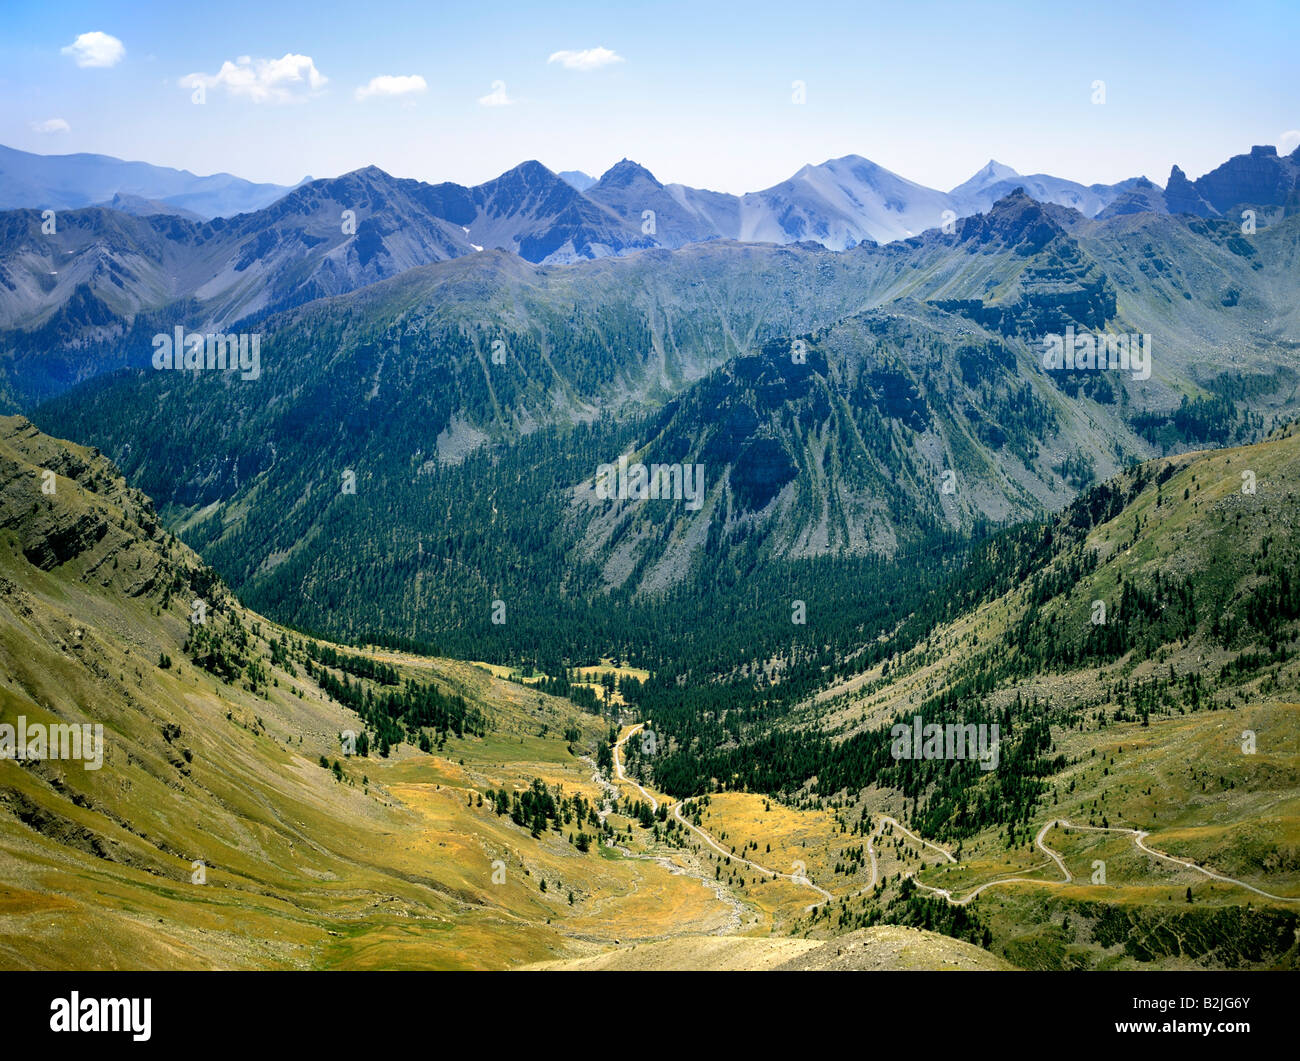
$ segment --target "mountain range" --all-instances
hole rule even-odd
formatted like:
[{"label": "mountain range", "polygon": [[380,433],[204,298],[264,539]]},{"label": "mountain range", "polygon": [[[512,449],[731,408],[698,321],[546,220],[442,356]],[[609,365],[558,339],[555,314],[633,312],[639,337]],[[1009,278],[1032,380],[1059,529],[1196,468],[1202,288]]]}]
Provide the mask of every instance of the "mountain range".
[{"label": "mountain range", "polygon": [[[501,248],[537,264],[555,264],[713,240],[817,244],[835,250],[905,239],[983,211],[1018,187],[1040,202],[1068,207],[1087,217],[1144,212],[1221,216],[1239,204],[1261,211],[1260,224],[1296,208],[1300,153],[1278,158],[1273,148],[1256,147],[1191,183],[1176,166],[1165,190],[1144,178],[1088,187],[1046,175],[1023,176],[993,161],[949,193],[922,187],[856,155],[805,167],[788,180],[763,191],[738,196],[661,183],[643,167],[624,159],[596,180],[558,176],[537,162],[528,162],[475,188],[394,178],[372,166],[334,179],[307,181],[294,189],[249,185],[227,175],[202,177],[94,156],[35,156],[0,148],[0,203],[14,208],[0,216],[0,328],[43,325],[78,293],[126,315],[192,299],[198,314],[193,324],[220,326],[255,313],[350,290],[421,264]],[[215,188],[239,205],[214,210],[208,194]],[[58,209],[53,232],[42,209]]]},{"label": "mountain range", "polygon": [[[982,213],[1018,188],[1045,205],[1064,206],[1086,219],[1185,212],[1214,219],[1239,207],[1255,210],[1262,226],[1295,211],[1300,155],[1279,158],[1271,148],[1254,148],[1192,183],[1174,174],[1171,194],[1142,179],[1088,188],[1045,176],[1021,177],[994,162],[948,194],[925,189],[855,156],[807,168],[774,189],[739,197],[659,183],[647,170],[625,159],[583,191],[533,161],[474,188],[394,178],[374,167],[301,185],[262,210],[203,221],[144,195],[114,190],[111,205],[62,210],[49,219],[35,208],[0,212],[0,329],[9,332],[7,360],[22,359],[24,349],[39,349],[56,363],[32,393],[47,395],[86,375],[86,347],[120,341],[124,322],[156,315],[184,317],[188,327],[218,329],[323,297],[343,294],[423,265],[502,248],[528,262],[547,265],[730,240],[845,248],[891,241],[905,243],[923,229],[955,230],[957,219]],[[0,399],[24,407],[10,373],[0,384]],[[65,356],[84,364],[65,372],[56,367]]]}]

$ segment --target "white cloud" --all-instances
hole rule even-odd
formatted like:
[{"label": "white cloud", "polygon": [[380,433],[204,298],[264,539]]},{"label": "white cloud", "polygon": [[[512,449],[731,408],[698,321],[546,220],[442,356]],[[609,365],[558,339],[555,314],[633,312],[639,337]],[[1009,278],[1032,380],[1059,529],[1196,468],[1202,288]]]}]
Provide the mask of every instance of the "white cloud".
[{"label": "white cloud", "polygon": [[365,85],[358,87],[355,94],[358,101],[376,96],[385,97],[393,97],[423,92],[428,88],[424,77],[417,75],[382,75],[373,78]]},{"label": "white cloud", "polygon": [[67,121],[61,118],[52,118],[48,120],[30,123],[34,132],[45,133],[70,132],[70,127]]},{"label": "white cloud", "polygon": [[1300,144],[1300,130],[1289,130],[1281,134],[1277,146],[1279,154],[1291,154]]},{"label": "white cloud", "polygon": [[281,103],[302,102],[312,92],[320,90],[328,81],[317,69],[310,56],[288,53],[279,59],[254,59],[249,56],[241,56],[233,63],[226,60],[215,75],[191,73],[179,81],[182,88],[193,89],[201,85],[206,89],[224,87],[231,96],[247,99],[255,103]]},{"label": "white cloud", "polygon": [[624,62],[623,58],[613,51],[602,47],[580,50],[563,50],[552,53],[548,59],[548,63],[561,63],[565,68],[585,72],[615,63]]},{"label": "white cloud", "polygon": [[78,35],[73,43],[61,49],[61,53],[72,56],[79,67],[113,67],[125,57],[125,47],[119,39],[98,30]]},{"label": "white cloud", "polygon": [[479,105],[494,107],[512,105],[515,101],[507,97],[505,83],[499,80],[492,82],[492,92],[478,99]]}]

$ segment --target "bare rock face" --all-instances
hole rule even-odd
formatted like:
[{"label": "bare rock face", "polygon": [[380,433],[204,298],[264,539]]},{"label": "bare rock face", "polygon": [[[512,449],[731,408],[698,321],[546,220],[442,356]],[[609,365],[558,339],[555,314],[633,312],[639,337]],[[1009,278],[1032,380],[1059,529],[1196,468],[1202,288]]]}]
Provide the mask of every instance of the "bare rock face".
[{"label": "bare rock face", "polygon": [[1204,217],[1217,216],[1219,212],[1215,209],[1201,196],[1194,183],[1189,180],[1179,166],[1175,165],[1172,169],[1165,191],[1165,200],[1170,213],[1179,214],[1191,214]]},{"label": "bare rock face", "polygon": [[1018,187],[994,204],[987,213],[964,219],[959,230],[962,240],[1014,248],[1019,255],[1027,257],[1040,251],[1063,231],[1042,204],[1029,197],[1022,188]]},{"label": "bare rock face", "polygon": [[1221,213],[1228,213],[1234,206],[1246,204],[1273,206],[1283,205],[1294,191],[1300,169],[1290,158],[1279,158],[1275,148],[1270,146],[1254,146],[1248,155],[1235,156],[1214,170],[1195,181],[1197,190],[1206,201]]},{"label": "bare rock face", "polygon": [[79,556],[103,538],[108,529],[107,522],[89,512],[76,517],[52,507],[43,516],[28,522],[25,529],[27,537],[23,545],[23,553],[31,563],[43,570],[49,570]]},{"label": "bare rock face", "polygon": [[1164,195],[1170,213],[1194,214],[1205,217],[1230,214],[1235,208],[1243,206],[1287,206],[1296,202],[1300,179],[1300,150],[1285,157],[1279,157],[1273,145],[1253,146],[1249,154],[1237,155],[1195,181],[1189,181],[1179,166],[1174,166]]}]

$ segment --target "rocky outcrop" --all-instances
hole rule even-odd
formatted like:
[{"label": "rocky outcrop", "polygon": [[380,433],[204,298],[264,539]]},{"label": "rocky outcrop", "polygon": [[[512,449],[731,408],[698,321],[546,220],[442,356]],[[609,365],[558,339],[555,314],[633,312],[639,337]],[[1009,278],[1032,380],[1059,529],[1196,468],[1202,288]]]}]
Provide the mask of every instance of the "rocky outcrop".
[{"label": "rocky outcrop", "polygon": [[1190,214],[1204,217],[1217,216],[1218,211],[1201,196],[1194,183],[1189,180],[1179,166],[1174,165],[1165,189],[1165,201],[1169,212],[1175,214]]},{"label": "rocky outcrop", "polygon": [[1238,205],[1279,206],[1285,204],[1296,187],[1300,166],[1294,155],[1280,159],[1275,148],[1270,146],[1254,146],[1248,155],[1235,156],[1197,180],[1195,186],[1200,195],[1220,213],[1226,214]]},{"label": "rocky outcrop", "polygon": [[1178,166],[1173,167],[1165,193],[1165,201],[1170,213],[1190,214],[1205,217],[1233,214],[1237,208],[1250,206],[1281,207],[1295,204],[1300,183],[1300,150],[1281,158],[1273,145],[1253,146],[1250,153],[1236,156],[1194,181],[1190,181]]},{"label": "rocky outcrop", "polygon": [[[1017,203],[990,229],[980,236],[998,239],[1022,253],[1037,244],[1039,252],[1021,275],[1011,295],[1003,300],[988,302],[977,299],[935,299],[930,304],[950,312],[958,313],[1002,334],[1035,337],[1069,327],[1099,329],[1116,314],[1116,291],[1103,269],[1082,251],[1077,242],[1047,218],[1031,209],[1040,205],[1025,197],[1025,203]],[[1046,232],[1052,232],[1052,238],[1038,246],[1039,239]]]},{"label": "rocky outcrop", "polygon": [[[46,572],[77,558],[104,543],[95,561],[108,560],[137,541],[153,539],[160,531],[153,507],[124,484],[113,465],[95,450],[84,450],[56,443],[23,417],[0,417],[0,530],[14,534],[26,560]],[[109,518],[110,508],[120,509],[131,531],[118,526]],[[86,503],[87,494],[104,499],[105,504]],[[149,577],[141,566],[141,578]]]},{"label": "rocky outcrop", "polygon": [[49,570],[79,556],[99,542],[108,531],[108,523],[90,512],[75,516],[59,509],[51,503],[45,511],[37,513],[24,523],[23,553],[30,562],[43,570]]},{"label": "rocky outcrop", "polygon": [[1051,217],[1043,205],[1027,195],[1021,187],[1015,190],[1000,200],[986,213],[963,219],[960,225],[959,234],[962,241],[1010,247],[1023,256],[1028,256],[1040,251],[1055,238],[1063,234],[1063,230]]}]

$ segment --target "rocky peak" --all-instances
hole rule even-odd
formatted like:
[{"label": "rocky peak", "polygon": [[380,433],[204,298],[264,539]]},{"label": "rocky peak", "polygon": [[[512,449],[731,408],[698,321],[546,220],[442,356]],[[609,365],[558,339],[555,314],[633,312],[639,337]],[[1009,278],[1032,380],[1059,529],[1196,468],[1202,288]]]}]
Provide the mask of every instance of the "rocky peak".
[{"label": "rocky peak", "polygon": [[959,232],[962,241],[972,241],[982,245],[997,244],[1015,248],[1020,254],[1033,254],[1064,231],[1049,215],[1042,204],[1027,195],[1022,187],[1017,187],[993,204],[987,212],[963,219]]},{"label": "rocky peak", "polygon": [[660,183],[646,168],[635,162],[624,158],[604,173],[597,184],[602,188],[626,188],[641,182],[647,182],[656,187],[661,187]]},{"label": "rocky peak", "polygon": [[1179,166],[1175,164],[1172,168],[1165,190],[1165,199],[1169,213],[1180,214],[1191,214],[1204,217],[1216,216],[1218,212],[1201,196],[1196,187],[1186,176]]}]

